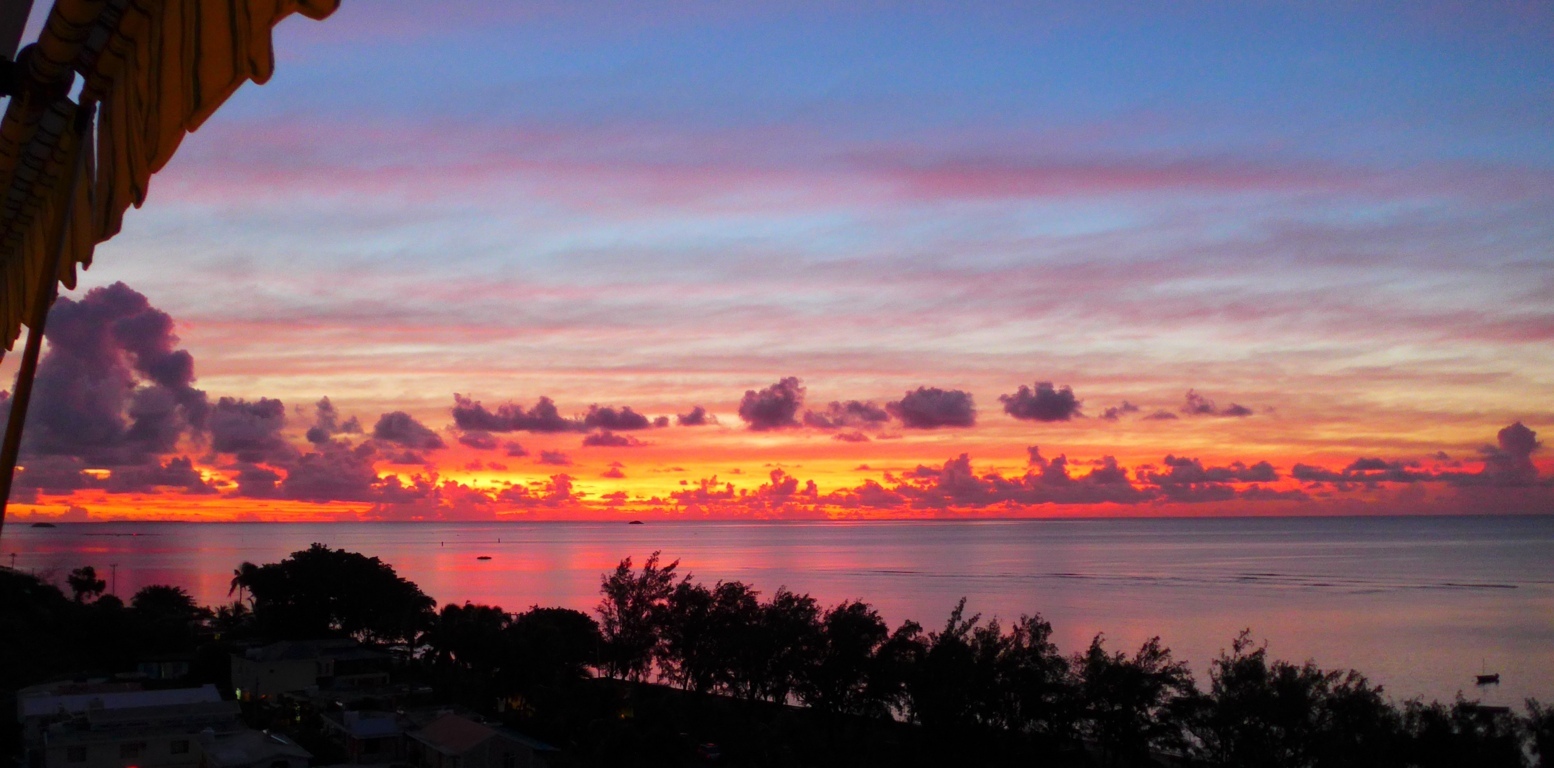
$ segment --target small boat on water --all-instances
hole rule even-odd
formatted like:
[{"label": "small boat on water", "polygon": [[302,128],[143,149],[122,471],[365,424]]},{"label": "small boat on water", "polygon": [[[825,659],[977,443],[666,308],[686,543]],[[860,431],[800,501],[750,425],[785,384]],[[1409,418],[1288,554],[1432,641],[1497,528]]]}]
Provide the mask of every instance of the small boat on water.
[{"label": "small boat on water", "polygon": [[643,521],[639,520],[633,520],[628,523],[630,525],[644,525]]},{"label": "small boat on water", "polygon": [[1498,685],[1500,681],[1500,673],[1487,673],[1487,659],[1481,659],[1481,669],[1480,673],[1476,675],[1476,684],[1479,686],[1494,685]]},{"label": "small boat on water", "polygon": [[492,557],[487,555],[480,555],[482,556],[477,556],[477,560],[488,561],[492,559]]}]

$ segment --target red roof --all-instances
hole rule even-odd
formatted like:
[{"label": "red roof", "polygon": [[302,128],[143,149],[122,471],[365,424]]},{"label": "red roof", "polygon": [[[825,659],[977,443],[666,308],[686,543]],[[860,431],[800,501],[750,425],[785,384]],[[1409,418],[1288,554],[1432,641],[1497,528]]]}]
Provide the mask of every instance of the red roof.
[{"label": "red roof", "polygon": [[455,714],[446,714],[410,736],[446,755],[460,755],[466,753],[493,736],[498,735],[495,730],[485,725]]}]

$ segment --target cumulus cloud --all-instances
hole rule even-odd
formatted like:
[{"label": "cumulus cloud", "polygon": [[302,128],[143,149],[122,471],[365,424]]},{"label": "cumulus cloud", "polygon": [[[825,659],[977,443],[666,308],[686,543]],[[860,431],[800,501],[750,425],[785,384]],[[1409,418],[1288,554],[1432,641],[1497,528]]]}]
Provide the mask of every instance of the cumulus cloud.
[{"label": "cumulus cloud", "polygon": [[1003,403],[1005,412],[1017,419],[1044,422],[1066,421],[1080,415],[1081,403],[1068,385],[1056,389],[1051,382],[1037,382],[1034,389],[1021,385],[1015,393],[1000,396],[999,400]]},{"label": "cumulus cloud", "polygon": [[240,496],[259,498],[272,498],[278,495],[278,484],[282,479],[282,475],[272,469],[260,466],[248,465],[239,468],[236,477],[237,488],[236,493]]},{"label": "cumulus cloud", "polygon": [[1033,445],[1027,447],[1028,466],[1033,467],[1044,467],[1048,465],[1048,460],[1042,456],[1039,446]]},{"label": "cumulus cloud", "polygon": [[802,420],[805,426],[827,430],[877,426],[889,420],[890,414],[884,409],[871,402],[852,400],[846,402],[832,401],[824,411],[806,411]]},{"label": "cumulus cloud", "polygon": [[113,468],[106,476],[99,472],[86,472],[87,466],[79,459],[72,457],[38,457],[19,467],[13,487],[22,493],[13,494],[13,503],[29,503],[23,500],[30,494],[35,504],[38,492],[53,494],[67,494],[84,489],[100,490],[109,493],[151,493],[170,491],[194,494],[214,494],[219,490],[196,469],[191,458],[179,455],[162,462],[139,465],[124,465]]},{"label": "cumulus cloud", "polygon": [[394,520],[490,520],[496,517],[496,504],[489,495],[472,487],[450,480],[441,480],[434,474],[412,478],[406,481],[394,476],[384,478],[379,484],[376,502],[364,515],[371,519]]},{"label": "cumulus cloud", "polygon": [[317,451],[303,454],[288,466],[284,477],[276,489],[281,497],[294,500],[322,502],[337,501],[375,501],[378,477],[373,461],[375,450],[369,442],[353,447],[337,443],[326,443]]},{"label": "cumulus cloud", "polygon": [[784,513],[802,513],[806,510],[812,510],[821,498],[814,480],[802,481],[781,469],[773,469],[769,475],[769,481],[754,489],[737,489],[730,483],[720,484],[716,476],[701,480],[693,487],[671,493],[671,499],[686,512],[692,514],[711,514],[734,511],[747,515],[763,516]]},{"label": "cumulus cloud", "polygon": [[394,411],[381,415],[372,432],[373,439],[413,450],[437,450],[445,447],[445,442],[437,433],[404,411]]},{"label": "cumulus cloud", "polygon": [[505,455],[512,458],[518,458],[528,456],[529,452],[526,448],[516,441],[506,441],[503,445]]},{"label": "cumulus cloud", "polygon": [[887,411],[901,421],[904,427],[912,429],[932,429],[944,427],[972,427],[975,423],[976,413],[971,393],[960,390],[946,390],[935,387],[920,387],[914,390],[906,392],[901,400],[887,403]]},{"label": "cumulus cloud", "polygon": [[1144,420],[1156,421],[1175,420],[1179,418],[1176,414],[1162,409],[1152,413],[1143,417]]},{"label": "cumulus cloud", "polygon": [[463,431],[482,431],[498,433],[521,431],[541,433],[553,433],[583,431],[587,429],[581,420],[562,417],[551,398],[542,396],[532,408],[525,410],[522,406],[512,403],[503,404],[493,412],[471,398],[455,393],[455,402],[451,412],[457,427]]},{"label": "cumulus cloud", "polygon": [[[1481,486],[1512,488],[1539,485],[1554,485],[1551,481],[1540,478],[1537,466],[1531,461],[1531,454],[1541,447],[1534,432],[1519,421],[1498,431],[1496,445],[1487,445],[1479,450],[1485,463],[1480,472],[1451,471],[1434,471],[1420,468],[1419,462],[1367,457],[1357,458],[1340,471],[1299,463],[1291,469],[1291,477],[1309,484],[1328,484],[1342,490],[1358,485],[1371,486],[1381,483],[1446,483],[1463,488]],[[1447,459],[1445,452],[1438,452],[1431,457],[1441,462]]]},{"label": "cumulus cloud", "polygon": [[264,398],[252,402],[232,397],[222,397],[217,402],[209,415],[210,448],[215,453],[232,455],[241,462],[258,463],[287,462],[297,452],[282,434],[287,422],[285,408],[280,400]]},{"label": "cumulus cloud", "polygon": [[627,477],[621,467],[612,466],[600,475],[605,478],[616,479],[621,479]]},{"label": "cumulus cloud", "polygon": [[1485,458],[1484,475],[1495,483],[1505,485],[1521,485],[1533,483],[1538,478],[1538,472],[1530,457],[1543,446],[1536,438],[1536,433],[1518,421],[1500,430],[1497,434],[1497,445],[1485,446],[1481,451]]},{"label": "cumulus cloud", "polygon": [[866,435],[859,431],[853,431],[849,432],[842,432],[833,436],[835,440],[843,442],[857,443],[870,442],[870,438]]},{"label": "cumulus cloud", "polygon": [[175,348],[178,342],[171,316],[151,306],[146,297],[121,283],[88,291],[79,301],[61,296],[50,312],[49,348],[39,365],[29,411],[24,449],[29,456],[79,457],[98,467],[149,463],[174,450],[182,436],[202,437],[209,408],[205,393],[194,387],[194,361],[187,351]]},{"label": "cumulus cloud", "polygon": [[315,404],[315,419],[313,425],[307,430],[305,437],[308,442],[316,445],[323,443],[340,434],[360,434],[362,429],[357,418],[353,416],[342,423],[337,410],[328,397],[324,397]]},{"label": "cumulus cloud", "polygon": [[633,436],[617,434],[608,430],[603,430],[585,436],[581,444],[585,447],[639,447],[647,444]]},{"label": "cumulus cloud", "polygon": [[567,466],[572,464],[570,457],[562,451],[542,450],[539,455],[537,462],[541,464],[561,466]]},{"label": "cumulus cloud", "polygon": [[528,486],[516,485],[504,489],[496,495],[495,500],[498,504],[509,508],[526,509],[567,506],[580,502],[583,496],[573,490],[573,478],[565,474],[552,475],[548,481],[533,483]]},{"label": "cumulus cloud", "polygon": [[476,430],[459,434],[458,443],[477,450],[494,450],[501,444],[496,437],[488,432]]},{"label": "cumulus cloud", "polygon": [[1141,410],[1139,406],[1135,405],[1130,402],[1125,400],[1118,406],[1109,407],[1105,409],[1100,418],[1108,421],[1116,421],[1125,415],[1138,412]]},{"label": "cumulus cloud", "polygon": [[1167,454],[1163,462],[1166,468],[1164,472],[1153,471],[1144,473],[1143,477],[1146,481],[1159,486],[1184,485],[1214,483],[1275,482],[1280,478],[1273,466],[1264,460],[1250,466],[1238,461],[1222,467],[1206,467],[1197,459],[1176,456]]},{"label": "cumulus cloud", "polygon": [[1185,396],[1185,402],[1181,409],[1181,413],[1191,416],[1245,417],[1254,414],[1251,409],[1236,403],[1232,403],[1224,409],[1219,408],[1214,401],[1198,393],[1193,389],[1189,389]]},{"label": "cumulus cloud", "polygon": [[163,463],[146,466],[133,466],[114,469],[103,484],[104,489],[111,493],[149,493],[164,489],[170,489],[193,494],[213,494],[217,491],[194,466],[192,459],[186,456],[172,457]]},{"label": "cumulus cloud", "polygon": [[648,418],[629,407],[619,409],[590,405],[588,413],[583,417],[583,426],[588,429],[623,431],[646,429],[653,425]]},{"label": "cumulus cloud", "polygon": [[676,419],[676,423],[681,426],[702,426],[716,423],[716,417],[712,415],[703,407],[699,405],[692,408],[690,412],[683,414],[677,414]]},{"label": "cumulus cloud", "polygon": [[805,396],[805,389],[797,377],[787,377],[761,390],[747,390],[742,397],[738,410],[739,415],[752,430],[765,431],[799,426],[797,416]]},{"label": "cumulus cloud", "polygon": [[1181,409],[1182,413],[1189,415],[1213,415],[1218,412],[1214,402],[1199,394],[1193,389],[1189,389],[1185,396],[1185,402]]},{"label": "cumulus cloud", "polygon": [[[1034,466],[1023,476],[1010,477],[994,472],[979,474],[972,467],[969,455],[963,454],[937,467],[921,465],[903,475],[893,488],[869,480],[859,487],[828,495],[828,499],[842,507],[871,508],[901,507],[931,510],[1009,508],[1046,504],[1086,504],[1109,503],[1132,504],[1150,500],[1153,494],[1130,483],[1125,470],[1109,457],[1088,474],[1077,476],[1070,474],[1068,460],[1063,455]],[[1031,454],[1033,459],[1041,458],[1038,451]]]}]

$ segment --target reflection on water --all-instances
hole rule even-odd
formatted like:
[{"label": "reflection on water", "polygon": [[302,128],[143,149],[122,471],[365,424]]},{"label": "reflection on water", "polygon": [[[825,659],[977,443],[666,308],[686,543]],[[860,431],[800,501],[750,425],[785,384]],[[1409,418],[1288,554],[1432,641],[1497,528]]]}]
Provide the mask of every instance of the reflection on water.
[{"label": "reflection on water", "polygon": [[[52,529],[7,526],[0,558],[63,583],[65,572],[86,564],[116,578],[121,597],[153,582],[184,586],[205,603],[225,601],[233,571],[242,561],[272,562],[315,541],[380,556],[441,602],[476,601],[518,610],[539,604],[588,609],[596,604],[599,579],[622,558],[660,551],[705,582],[740,579],[767,593],[782,585],[832,604],[851,597],[870,601],[893,623],[909,618],[935,629],[961,595],[986,616],[1040,612],[1052,622],[1061,648],[1074,652],[1099,631],[1116,647],[1134,646],[1156,634],[1199,671],[1246,626],[1280,657],[1360,669],[1399,697],[1451,698],[1458,690],[1491,703],[1518,704],[1526,696],[1554,700],[1554,518],[1478,518],[1237,519],[1233,520],[687,523],[251,524],[134,523],[61,525]],[[1474,689],[1473,676],[1484,668],[1502,673],[1502,686]]]}]

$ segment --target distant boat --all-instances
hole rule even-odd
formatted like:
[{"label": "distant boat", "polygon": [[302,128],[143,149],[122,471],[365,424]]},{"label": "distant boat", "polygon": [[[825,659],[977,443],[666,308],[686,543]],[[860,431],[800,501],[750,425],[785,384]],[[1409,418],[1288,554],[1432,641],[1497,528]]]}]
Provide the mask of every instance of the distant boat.
[{"label": "distant boat", "polygon": [[482,555],[477,557],[477,560],[487,561],[492,559],[492,557],[487,555]]},{"label": "distant boat", "polygon": [[630,525],[644,525],[643,521],[637,520],[633,520],[628,523]]},{"label": "distant boat", "polygon": [[57,526],[55,524],[47,522],[36,522],[31,525],[31,527],[36,528],[54,528]]},{"label": "distant boat", "polygon": [[1487,673],[1487,662],[1481,660],[1481,673],[1476,676],[1476,681],[1478,686],[1493,685],[1498,685],[1500,681],[1500,677],[1499,673]]}]

